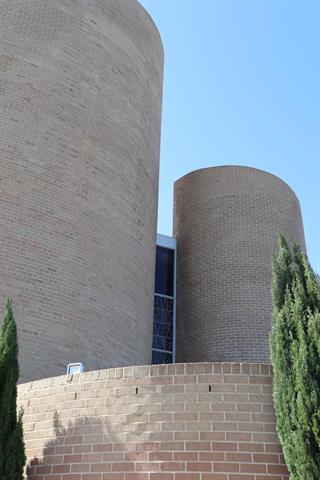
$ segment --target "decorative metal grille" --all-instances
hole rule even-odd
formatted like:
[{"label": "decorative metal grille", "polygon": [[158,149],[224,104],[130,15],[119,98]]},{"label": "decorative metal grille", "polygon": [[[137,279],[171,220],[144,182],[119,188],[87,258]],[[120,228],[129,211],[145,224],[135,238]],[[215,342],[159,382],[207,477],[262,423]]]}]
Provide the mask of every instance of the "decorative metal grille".
[{"label": "decorative metal grille", "polygon": [[153,363],[172,363],[173,339],[173,300],[174,299],[155,295],[154,302],[154,318],[153,341]]}]

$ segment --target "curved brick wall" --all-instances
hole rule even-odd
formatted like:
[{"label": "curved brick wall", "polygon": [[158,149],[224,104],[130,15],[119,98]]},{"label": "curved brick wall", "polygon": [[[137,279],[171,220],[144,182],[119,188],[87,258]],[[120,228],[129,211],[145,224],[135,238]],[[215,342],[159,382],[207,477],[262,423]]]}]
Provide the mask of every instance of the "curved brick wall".
[{"label": "curved brick wall", "polygon": [[175,183],[174,204],[174,234],[177,239],[177,360],[181,362],[208,361],[268,361],[269,355],[268,340],[272,313],[271,290],[271,264],[272,252],[277,250],[277,239],[280,232],[291,242],[297,241],[305,249],[304,232],[299,202],[293,191],[280,179],[263,171],[246,167],[228,166],[209,168],[195,171],[183,177]]},{"label": "curved brick wall", "polygon": [[272,403],[270,367],[265,364],[174,364],[155,366],[129,367],[91,372],[70,378],[63,376],[19,385],[19,400],[25,408],[24,421],[25,436],[28,459],[28,480],[289,480],[275,430],[275,421]]},{"label": "curved brick wall", "polygon": [[0,223],[1,237],[0,260],[0,298],[2,303],[7,295],[14,299],[20,344],[22,381],[65,373],[67,362],[82,361],[87,369],[148,363],[151,357],[154,271],[163,57],[162,44],[158,33],[149,16],[137,1],[93,0],[2,0],[0,20],[0,108],[1,112],[0,137]]}]

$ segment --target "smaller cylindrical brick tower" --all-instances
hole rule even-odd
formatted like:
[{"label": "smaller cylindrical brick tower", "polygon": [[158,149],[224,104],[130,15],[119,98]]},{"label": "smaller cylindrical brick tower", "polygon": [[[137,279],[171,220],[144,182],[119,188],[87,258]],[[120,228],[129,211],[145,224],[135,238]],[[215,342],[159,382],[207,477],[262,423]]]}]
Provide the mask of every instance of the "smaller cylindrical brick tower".
[{"label": "smaller cylindrical brick tower", "polygon": [[252,168],[235,166],[226,166],[201,169],[190,173],[175,182],[174,195],[174,234],[177,239],[177,362],[221,361],[264,362],[269,360],[268,342],[272,312],[271,287],[271,254],[277,250],[277,239],[281,232],[289,243],[297,242],[305,251],[305,243],[303,225],[299,202],[293,191],[280,179],[266,172]]}]

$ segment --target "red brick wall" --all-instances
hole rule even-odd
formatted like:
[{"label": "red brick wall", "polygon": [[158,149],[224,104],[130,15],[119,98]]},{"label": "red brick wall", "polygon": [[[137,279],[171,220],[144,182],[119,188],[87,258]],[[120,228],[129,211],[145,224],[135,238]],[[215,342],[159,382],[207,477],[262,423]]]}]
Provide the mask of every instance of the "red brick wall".
[{"label": "red brick wall", "polygon": [[133,367],[97,371],[75,376],[71,379],[64,376],[19,385],[19,400],[25,408],[25,436],[28,459],[28,480],[287,480],[288,476],[275,429],[275,421],[272,403],[270,367],[265,364],[216,364],[185,364]]}]

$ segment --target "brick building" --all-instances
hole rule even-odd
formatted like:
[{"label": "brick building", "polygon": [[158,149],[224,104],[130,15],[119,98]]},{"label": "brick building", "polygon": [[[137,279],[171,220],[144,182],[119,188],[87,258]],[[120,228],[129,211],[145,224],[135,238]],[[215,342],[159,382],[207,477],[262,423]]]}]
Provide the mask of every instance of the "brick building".
[{"label": "brick building", "polygon": [[188,174],[175,183],[174,208],[174,233],[177,243],[177,361],[185,362],[206,361],[267,362],[269,358],[269,337],[272,307],[271,294],[271,265],[272,254],[277,251],[278,235],[283,234],[289,243],[297,243],[305,250],[304,232],[299,202],[293,191],[280,179],[266,172],[257,169],[237,166],[228,166],[202,169]]},{"label": "brick building", "polygon": [[[1,85],[0,103],[3,114],[0,126],[1,162],[0,215],[1,229],[0,265],[2,298],[13,297],[20,347],[21,382],[18,400],[25,408],[24,425],[29,480],[283,480],[288,478],[275,428],[267,344],[271,318],[271,259],[279,232],[306,248],[299,202],[290,188],[279,179],[260,170],[243,167],[216,167],[192,172],[176,182],[174,200],[174,238],[159,236],[156,255],[156,229],[163,66],[163,51],[160,36],[152,20],[136,0],[9,0],[1,1],[0,31]],[[65,375],[68,362],[83,361],[86,374]]]},{"label": "brick building", "polygon": [[151,362],[153,295],[162,92],[163,52],[161,39],[153,21],[137,1],[91,0],[30,0],[26,1],[1,1],[0,29],[1,83],[0,107],[2,120],[0,124],[1,162],[0,216],[1,230],[0,267],[1,275],[0,298],[13,297],[19,333],[21,380],[31,380],[63,373],[68,363],[81,358],[87,369],[93,369]]}]

